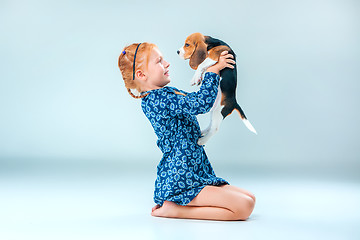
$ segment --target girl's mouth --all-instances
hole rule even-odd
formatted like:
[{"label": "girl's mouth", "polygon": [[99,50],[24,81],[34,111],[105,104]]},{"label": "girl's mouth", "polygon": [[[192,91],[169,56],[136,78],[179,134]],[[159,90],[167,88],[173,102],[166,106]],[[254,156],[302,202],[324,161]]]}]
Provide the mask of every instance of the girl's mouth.
[{"label": "girl's mouth", "polygon": [[167,70],[164,74],[164,75],[169,76],[169,70]]}]

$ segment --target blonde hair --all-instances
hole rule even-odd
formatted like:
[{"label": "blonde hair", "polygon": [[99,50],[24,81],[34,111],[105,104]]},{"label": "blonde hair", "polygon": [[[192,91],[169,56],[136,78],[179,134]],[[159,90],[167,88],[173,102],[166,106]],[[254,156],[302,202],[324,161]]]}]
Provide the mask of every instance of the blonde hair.
[{"label": "blonde hair", "polygon": [[[136,49],[140,43],[135,43],[125,47],[121,53],[118,60],[118,65],[123,79],[128,92],[133,98],[142,98],[148,95],[149,93],[141,95],[141,86],[133,80],[133,71],[134,57]],[[136,54],[135,65],[135,71],[140,69],[141,70],[147,70],[150,54],[153,48],[158,46],[152,43],[143,42],[139,47]],[[136,96],[132,93],[131,89],[135,89],[136,91],[140,93],[140,96]]]}]

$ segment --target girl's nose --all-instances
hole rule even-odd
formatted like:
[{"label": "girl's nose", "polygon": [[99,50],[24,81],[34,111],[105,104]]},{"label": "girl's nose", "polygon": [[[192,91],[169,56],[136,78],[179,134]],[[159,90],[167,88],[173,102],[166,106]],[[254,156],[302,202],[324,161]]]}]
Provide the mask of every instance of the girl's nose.
[{"label": "girl's nose", "polygon": [[170,65],[169,61],[168,63],[167,61],[165,65],[166,67],[167,69]]}]

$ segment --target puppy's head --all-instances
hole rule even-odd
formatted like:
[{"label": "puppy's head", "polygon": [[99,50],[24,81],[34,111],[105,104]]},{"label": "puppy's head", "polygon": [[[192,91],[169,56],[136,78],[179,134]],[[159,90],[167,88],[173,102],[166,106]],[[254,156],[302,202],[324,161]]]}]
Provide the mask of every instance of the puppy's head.
[{"label": "puppy's head", "polygon": [[185,59],[190,59],[189,63],[191,68],[196,70],[199,64],[205,60],[208,54],[207,50],[207,46],[205,43],[205,37],[200,33],[193,33],[186,38],[184,46],[177,51],[177,52],[182,59],[187,60]]}]

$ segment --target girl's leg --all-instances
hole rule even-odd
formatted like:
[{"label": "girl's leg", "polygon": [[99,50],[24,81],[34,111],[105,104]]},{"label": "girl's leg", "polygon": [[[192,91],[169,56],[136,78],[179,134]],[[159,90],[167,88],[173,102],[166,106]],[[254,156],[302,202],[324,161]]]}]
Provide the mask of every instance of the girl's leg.
[{"label": "girl's leg", "polygon": [[253,210],[255,202],[251,197],[243,193],[217,186],[210,186],[210,185],[203,188],[199,194],[186,206],[181,206],[169,201],[165,201],[162,207],[158,208],[154,207],[152,213],[153,216],[165,217],[180,218],[202,219],[215,220],[246,220],[250,215]]}]

